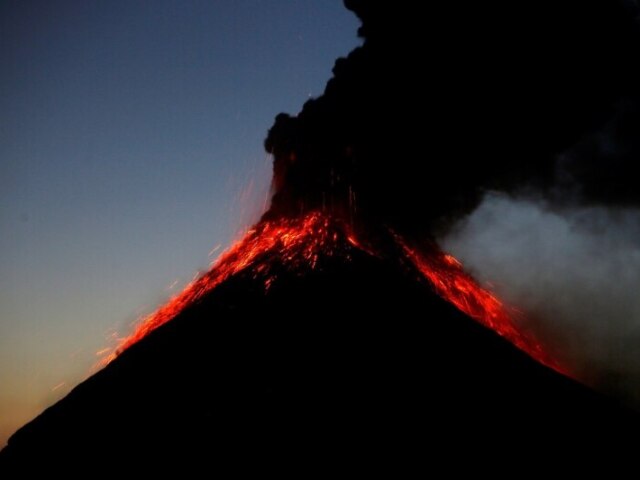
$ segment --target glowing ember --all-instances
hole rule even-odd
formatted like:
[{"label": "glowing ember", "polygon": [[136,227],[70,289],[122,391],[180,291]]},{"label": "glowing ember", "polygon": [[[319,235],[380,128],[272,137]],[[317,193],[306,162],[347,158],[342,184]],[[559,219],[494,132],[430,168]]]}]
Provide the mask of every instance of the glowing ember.
[{"label": "glowing ember", "polygon": [[452,256],[439,251],[424,255],[408,247],[402,240],[398,239],[406,255],[423,275],[430,282],[437,294],[483,325],[493,330],[538,361],[560,372],[563,372],[556,361],[550,357],[539,342],[532,336],[517,329],[512,317],[500,300],[495,297],[491,292],[479,286],[473,278],[464,271],[460,262]]},{"label": "glowing ember", "polygon": [[263,221],[247,232],[245,236],[221,256],[208,272],[191,282],[184,290],[155,312],[141,320],[131,336],[118,340],[119,344],[116,349],[106,349],[99,352],[103,357],[98,366],[107,365],[120,353],[146,336],[152,331],[171,320],[188,306],[196,302],[228,278],[252,266],[254,275],[264,277],[266,290],[272,284],[275,274],[270,273],[275,259],[290,271],[296,271],[302,267],[315,269],[320,257],[333,256],[339,248],[345,250],[341,239],[344,234],[338,230],[338,224],[328,216],[317,213],[311,213],[301,219],[281,219],[277,221]]},{"label": "glowing ember", "polygon": [[[357,250],[369,255],[384,256],[364,246],[364,242],[346,225],[323,213],[315,212],[297,219],[283,219],[261,222],[219,258],[209,271],[192,282],[179,294],[158,310],[141,321],[131,336],[120,340],[116,349],[105,352],[101,365],[107,364],[123,351],[146,336],[153,330],[173,319],[188,306],[198,301],[217,286],[232,276],[244,271],[263,281],[266,291],[278,277],[274,266],[283,267],[286,271],[302,273],[317,268],[320,259],[340,255],[346,259],[350,256],[349,250]],[[557,370],[557,365],[534,338],[519,331],[502,303],[492,294],[478,285],[463,269],[456,259],[432,247],[426,254],[409,247],[400,237],[393,235],[403,254],[433,287],[437,294],[480,323],[492,329],[538,361]]]}]

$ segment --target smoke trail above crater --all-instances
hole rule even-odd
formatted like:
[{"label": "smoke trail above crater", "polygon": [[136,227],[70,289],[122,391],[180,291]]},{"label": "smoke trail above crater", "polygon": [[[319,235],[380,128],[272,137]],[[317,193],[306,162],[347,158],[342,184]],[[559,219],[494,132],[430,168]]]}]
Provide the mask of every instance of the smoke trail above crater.
[{"label": "smoke trail above crater", "polygon": [[[323,96],[308,101],[298,115],[279,114],[264,144],[274,156],[274,194],[271,214],[294,215],[317,208],[357,211],[361,218],[372,218],[406,231],[431,232],[475,208],[487,189],[510,191],[529,185],[546,191],[556,187],[559,167],[568,168],[571,177],[584,182],[583,192],[600,201],[638,201],[637,196],[594,195],[599,178],[610,169],[602,159],[581,155],[581,161],[560,164],[558,154],[571,147],[609,120],[622,99],[633,104],[634,64],[640,46],[636,2],[603,0],[587,3],[576,0],[525,2],[443,2],[418,8],[410,2],[348,0],[344,3],[363,20],[359,32],[364,44],[337,62]],[[621,158],[610,184],[630,184],[631,158]]]}]

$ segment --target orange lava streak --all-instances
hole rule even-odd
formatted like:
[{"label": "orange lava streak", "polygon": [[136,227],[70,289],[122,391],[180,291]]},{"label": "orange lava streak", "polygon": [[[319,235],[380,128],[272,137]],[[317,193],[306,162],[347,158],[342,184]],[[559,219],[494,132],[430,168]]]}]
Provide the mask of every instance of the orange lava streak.
[{"label": "orange lava streak", "polygon": [[[302,267],[315,269],[320,255],[329,256],[333,255],[339,242],[335,222],[328,216],[318,213],[311,213],[300,219],[283,219],[275,221],[263,221],[247,232],[245,236],[219,258],[210,270],[186,286],[184,290],[155,312],[142,319],[130,336],[120,339],[116,348],[99,352],[104,355],[98,366],[103,366],[111,362],[120,353],[146,336],[152,331],[174,318],[188,306],[196,302],[228,278],[250,266],[254,267],[254,274],[269,274],[271,262],[258,262],[262,258],[276,259],[290,270]],[[268,289],[273,280],[273,276],[267,276],[264,287]]]},{"label": "orange lava streak", "polygon": [[406,255],[431,284],[438,295],[481,324],[493,330],[516,346],[541,363],[559,372],[564,373],[555,360],[549,356],[539,341],[532,336],[518,329],[507,309],[499,299],[489,291],[483,288],[469,275],[464,271],[460,262],[452,256],[438,251],[428,255],[423,255],[408,247],[402,240],[398,240]]},{"label": "orange lava streak", "polygon": [[[184,290],[155,312],[141,320],[131,335],[121,340],[115,349],[107,349],[99,366],[105,366],[120,353],[146,336],[151,332],[174,318],[188,306],[196,302],[227,279],[246,269],[256,278],[260,277],[264,282],[265,290],[269,289],[278,274],[272,267],[279,265],[290,271],[303,273],[310,268],[316,269],[319,259],[340,253],[348,258],[348,248],[357,249],[370,255],[384,257],[370,249],[345,225],[322,213],[315,212],[298,219],[283,219],[261,222],[220,257],[210,270],[190,283]],[[398,235],[394,236],[404,255],[433,287],[437,294],[483,325],[493,330],[538,361],[558,371],[563,372],[535,338],[519,330],[505,307],[492,293],[478,285],[472,277],[465,273],[460,263],[453,257],[433,248],[423,254],[411,248]]]}]

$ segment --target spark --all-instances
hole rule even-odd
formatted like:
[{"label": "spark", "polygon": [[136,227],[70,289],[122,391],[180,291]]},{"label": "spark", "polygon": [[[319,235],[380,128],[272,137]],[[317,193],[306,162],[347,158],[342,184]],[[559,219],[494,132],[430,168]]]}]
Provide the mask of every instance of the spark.
[{"label": "spark", "polygon": [[[304,274],[307,270],[319,268],[323,259],[339,255],[346,260],[351,258],[350,252],[357,251],[373,256],[385,258],[385,253],[375,249],[352,229],[350,225],[324,213],[312,212],[298,218],[282,218],[275,220],[263,220],[247,231],[244,237],[220,255],[207,273],[197,275],[182,291],[153,313],[141,319],[136,325],[132,334],[123,338],[116,338],[117,346],[103,349],[97,353],[103,357],[98,366],[109,364],[120,353],[139,341],[157,328],[172,320],[186,308],[196,303],[223,282],[237,274],[248,272],[254,279],[262,281],[265,292],[270,289],[282,271]],[[560,368],[533,336],[524,332],[518,326],[510,312],[494,294],[482,287],[464,271],[461,263],[454,257],[441,251],[436,247],[421,249],[410,247],[404,239],[395,233],[389,232],[401,250],[401,255],[432,287],[435,293],[481,324],[493,330],[538,361],[562,373]]]},{"label": "spark", "polygon": [[[519,328],[514,319],[514,314],[510,313],[508,308],[490,291],[482,287],[468,274],[464,271],[461,263],[453,256],[439,251],[431,252],[427,255],[409,247],[401,238],[395,237],[407,256],[432,286],[437,294],[455,306],[460,310],[483,325],[493,330],[500,335],[541,363],[561,373],[566,373],[558,364],[545,350],[540,342],[532,335]],[[513,313],[517,313],[516,309],[512,309]]]},{"label": "spark", "polygon": [[273,260],[277,259],[287,270],[292,271],[304,268],[316,269],[321,251],[323,256],[332,256],[337,252],[340,242],[337,233],[337,224],[328,216],[315,212],[298,219],[284,219],[261,222],[247,232],[243,238],[221,255],[208,272],[197,276],[182,291],[153,313],[139,321],[131,335],[119,341],[117,347],[100,350],[99,355],[105,355],[98,366],[103,366],[111,362],[120,353],[175,317],[187,307],[197,302],[204,296],[230,277],[253,266],[254,274],[261,273],[265,278],[265,290],[271,286],[277,274],[273,272]]}]

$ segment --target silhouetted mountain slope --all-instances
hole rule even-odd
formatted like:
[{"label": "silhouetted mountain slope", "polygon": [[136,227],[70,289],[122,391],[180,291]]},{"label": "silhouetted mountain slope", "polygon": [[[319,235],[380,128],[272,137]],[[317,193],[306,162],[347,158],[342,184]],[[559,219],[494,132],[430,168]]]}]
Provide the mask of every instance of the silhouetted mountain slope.
[{"label": "silhouetted mountain slope", "polygon": [[496,462],[500,455],[533,447],[564,452],[565,447],[615,452],[623,434],[638,428],[636,417],[577,383],[537,363],[491,331],[473,321],[436,296],[412,272],[357,251],[349,259],[328,258],[320,268],[303,274],[283,272],[267,291],[255,271],[246,270],[222,283],[203,299],[123,353],[114,362],[73,390],[69,395],[15,434],[0,455],[1,472],[20,467],[22,473],[48,465],[64,465],[70,473],[80,461],[107,469],[127,464],[157,471],[172,465],[205,465],[216,471],[224,466],[255,469],[305,462],[308,471],[344,458],[370,467],[402,455],[404,466],[416,463],[426,468],[424,461],[435,453],[434,447],[457,454],[490,452]]},{"label": "silhouetted mountain slope", "polygon": [[[586,466],[598,459],[624,459],[639,425],[637,415],[540,364],[433,293],[409,246],[434,236],[440,227],[476,206],[488,188],[512,192],[526,185],[553,191],[560,171],[559,154],[608,120],[619,103],[637,104],[635,53],[640,43],[636,2],[622,0],[511,2],[403,2],[347,0],[346,4],[362,19],[363,45],[338,62],[322,97],[309,100],[297,116],[279,114],[264,144],[274,156],[274,198],[267,214],[216,266],[131,336],[121,356],[15,434],[0,455],[0,468],[25,474],[45,467],[88,475],[84,465],[113,470],[135,467],[161,472],[170,466],[205,466],[205,472],[248,469],[263,473],[303,463],[303,474],[346,460],[360,470],[386,464],[430,470],[436,460],[467,462],[478,457],[493,468],[520,459],[525,473],[530,465],[557,457]],[[601,195],[601,181],[610,164],[588,155],[569,169],[595,201],[634,204],[635,156],[624,154]],[[364,239],[390,246],[391,255],[371,256],[361,249],[359,231],[365,225],[387,239]],[[442,270],[429,273],[460,294],[459,275],[442,279]],[[471,296],[457,295],[462,309]],[[322,220],[329,214],[340,222]]]}]

